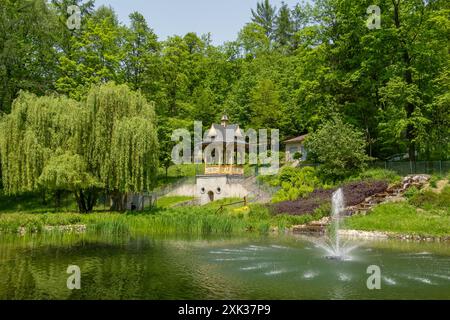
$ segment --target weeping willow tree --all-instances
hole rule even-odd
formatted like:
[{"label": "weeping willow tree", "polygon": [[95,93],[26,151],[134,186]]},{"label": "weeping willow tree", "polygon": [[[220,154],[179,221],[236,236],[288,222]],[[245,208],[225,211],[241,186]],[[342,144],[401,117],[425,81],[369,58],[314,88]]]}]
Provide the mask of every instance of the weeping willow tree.
[{"label": "weeping willow tree", "polygon": [[0,123],[0,150],[4,190],[8,194],[14,194],[32,191],[41,190],[42,186],[39,182],[40,176],[47,163],[51,158],[69,150],[75,151],[80,148],[82,120],[84,112],[80,104],[72,100],[62,97],[37,97],[32,94],[22,92],[14,102],[11,113],[5,116]]},{"label": "weeping willow tree", "polygon": [[158,165],[158,148],[155,113],[153,104],[149,104],[139,92],[133,92],[125,85],[119,86],[111,83],[105,85],[94,87],[89,92],[86,103],[89,114],[88,133],[89,146],[87,158],[93,172],[105,186],[112,196],[112,210],[121,211],[125,209],[126,198],[128,193],[146,191],[151,189],[156,179],[156,173]]},{"label": "weeping willow tree", "polygon": [[47,189],[55,192],[55,196],[56,206],[59,207],[61,191],[68,191],[73,192],[80,211],[84,213],[90,212],[96,203],[98,192],[103,186],[87,169],[87,165],[84,159],[79,155],[67,152],[61,155],[56,155],[50,158],[43,170],[39,178],[39,184]]},{"label": "weeping willow tree", "polygon": [[0,153],[4,188],[7,195],[30,191],[50,190],[57,193],[63,190],[74,193],[80,212],[91,212],[96,202],[99,191],[104,189],[113,196],[113,210],[124,210],[126,201],[126,194],[130,192],[140,192],[151,189],[155,181],[158,162],[158,144],[156,135],[154,105],[148,103],[140,93],[133,92],[126,86],[118,86],[112,83],[101,86],[93,87],[85,101],[80,103],[64,97],[37,97],[28,93],[21,93],[14,103],[11,112],[0,120]]}]

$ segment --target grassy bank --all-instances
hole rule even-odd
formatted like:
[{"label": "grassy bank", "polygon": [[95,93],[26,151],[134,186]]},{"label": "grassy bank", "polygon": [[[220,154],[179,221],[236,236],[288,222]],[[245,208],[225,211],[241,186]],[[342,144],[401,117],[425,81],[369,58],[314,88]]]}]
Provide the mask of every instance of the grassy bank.
[{"label": "grassy bank", "polygon": [[274,215],[265,207],[260,205],[253,205],[245,207],[229,207],[219,211],[220,202],[212,205],[203,207],[182,207],[162,209],[141,213],[113,213],[97,212],[90,214],[66,213],[0,213],[0,233],[34,233],[45,232],[48,226],[54,226],[85,225],[87,232],[115,234],[175,234],[184,235],[236,234],[251,233],[265,234],[273,230],[277,230],[281,232],[293,225],[305,223],[319,218],[328,213],[324,211],[302,216]]},{"label": "grassy bank", "polygon": [[346,219],[345,224],[346,228],[367,231],[383,231],[424,236],[450,236],[450,186],[447,185],[440,193],[431,188],[423,191],[411,189],[407,194],[407,201],[398,203],[387,203],[375,207],[373,211],[364,216],[356,216]]},{"label": "grassy bank", "polygon": [[164,196],[166,197],[162,197],[157,200],[157,207],[162,208],[169,208],[183,203],[194,199],[194,197],[186,196]]}]

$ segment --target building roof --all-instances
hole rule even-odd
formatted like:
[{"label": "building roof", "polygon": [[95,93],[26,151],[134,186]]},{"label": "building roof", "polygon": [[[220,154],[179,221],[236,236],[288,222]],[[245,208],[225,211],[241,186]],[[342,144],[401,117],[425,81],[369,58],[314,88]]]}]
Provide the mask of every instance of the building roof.
[{"label": "building roof", "polygon": [[302,135],[288,140],[284,141],[285,144],[297,143],[302,142],[305,140],[308,135],[309,134],[304,134],[306,135]]},{"label": "building roof", "polygon": [[207,137],[205,141],[206,144],[214,142],[219,142],[230,143],[232,142],[245,143],[242,132],[238,124],[233,124],[224,126],[220,124],[213,124],[207,134]]}]

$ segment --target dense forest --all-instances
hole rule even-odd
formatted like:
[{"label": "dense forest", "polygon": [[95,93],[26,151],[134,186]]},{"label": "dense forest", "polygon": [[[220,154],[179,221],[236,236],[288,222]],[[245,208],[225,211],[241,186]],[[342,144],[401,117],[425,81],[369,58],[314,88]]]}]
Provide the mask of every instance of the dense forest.
[{"label": "dense forest", "polygon": [[[139,90],[148,101],[154,102],[157,121],[162,165],[170,161],[170,135],[173,129],[182,127],[193,128],[193,120],[203,121],[206,127],[226,112],[232,120],[245,128],[278,128],[282,139],[314,131],[325,121],[337,117],[363,131],[367,144],[367,154],[375,158],[386,159],[395,154],[408,154],[411,160],[444,160],[449,158],[450,130],[450,3],[446,0],[376,0],[381,10],[381,29],[367,28],[367,9],[375,1],[327,0],[299,3],[294,8],[284,4],[277,8],[267,0],[263,0],[249,14],[249,20],[239,33],[236,40],[219,46],[212,45],[210,34],[198,35],[194,33],[173,36],[161,42],[140,12],[130,14],[130,25],[123,25],[111,7],[94,7],[94,1],[68,0],[0,0],[0,117],[10,113],[13,102],[22,90],[40,96],[55,94],[82,101],[93,85],[111,82],[128,85],[132,90]],[[81,8],[81,29],[67,29],[68,7],[74,3]]]}]

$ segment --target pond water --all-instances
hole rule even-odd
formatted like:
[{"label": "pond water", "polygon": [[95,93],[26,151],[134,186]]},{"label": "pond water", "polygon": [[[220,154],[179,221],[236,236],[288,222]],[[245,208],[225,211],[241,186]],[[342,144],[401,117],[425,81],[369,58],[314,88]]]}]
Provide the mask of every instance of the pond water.
[{"label": "pond water", "polygon": [[[150,237],[118,237],[86,235],[54,235],[49,234],[21,237],[0,235],[0,299],[450,299],[450,244],[440,243],[412,243],[389,241],[360,243],[346,261],[325,259],[325,252],[306,239],[291,237],[265,237],[196,239],[178,238],[166,239]],[[81,271],[81,290],[68,290],[66,283],[69,276],[66,272],[69,265],[78,265]],[[368,290],[366,283],[369,276],[366,269],[371,265],[379,266],[381,273],[381,290]]]}]

